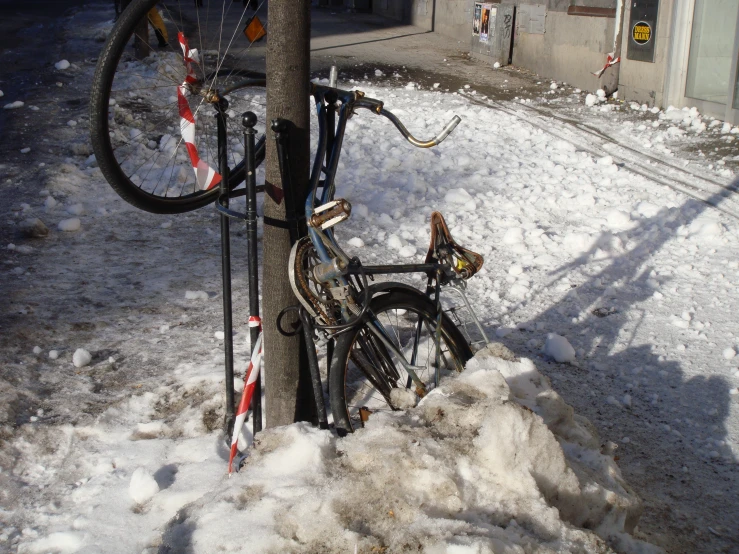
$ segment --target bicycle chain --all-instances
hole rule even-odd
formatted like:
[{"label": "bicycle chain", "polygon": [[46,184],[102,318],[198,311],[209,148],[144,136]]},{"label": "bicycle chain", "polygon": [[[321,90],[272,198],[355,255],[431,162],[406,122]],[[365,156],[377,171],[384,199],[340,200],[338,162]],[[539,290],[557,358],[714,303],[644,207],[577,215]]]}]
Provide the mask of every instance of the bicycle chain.
[{"label": "bicycle chain", "polygon": [[[324,302],[316,296],[309,286],[307,272],[303,265],[303,261],[306,256],[315,255],[315,249],[310,240],[303,240],[296,253],[294,270],[298,284],[301,289],[304,299],[308,300],[316,312],[323,320],[324,324],[333,325],[338,323],[336,319],[328,314],[323,308]],[[321,284],[316,284],[325,290],[326,287]]]}]

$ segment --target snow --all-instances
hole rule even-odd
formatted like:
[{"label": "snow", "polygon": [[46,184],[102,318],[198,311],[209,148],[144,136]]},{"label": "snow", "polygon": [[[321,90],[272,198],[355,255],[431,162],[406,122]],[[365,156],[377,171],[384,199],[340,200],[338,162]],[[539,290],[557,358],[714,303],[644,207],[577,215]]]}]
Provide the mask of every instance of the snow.
[{"label": "snow", "polygon": [[[0,533],[17,551],[208,551],[243,549],[244,544],[280,552],[365,552],[407,541],[427,552],[543,551],[607,551],[603,541],[624,553],[650,550],[630,535],[697,552],[720,551],[706,525],[733,541],[736,517],[734,480],[737,456],[737,390],[736,337],[739,226],[734,218],[663,183],[730,184],[735,164],[712,168],[694,152],[698,130],[733,148],[733,125],[714,124],[696,110],[652,110],[639,104],[627,114],[586,109],[579,98],[570,114],[616,141],[604,146],[582,130],[553,118],[542,125],[526,116],[529,105],[554,110],[555,104],[500,102],[516,114],[471,103],[412,76],[424,88],[386,87],[365,80],[359,87],[397,113],[416,136],[432,136],[457,112],[464,121],[440,147],[414,150],[382,119],[362,110],[349,123],[337,188],[353,205],[352,217],[335,231],[366,264],[422,261],[429,243],[428,216],[433,209],[442,211],[457,242],[486,256],[484,271],[469,281],[467,292],[489,335],[500,342],[479,354],[459,377],[445,382],[418,405],[401,390],[392,394],[407,411],[371,417],[365,429],[344,440],[301,423],[263,432],[240,474],[225,479],[226,446],[220,427],[223,416],[223,355],[214,330],[221,328],[217,219],[210,208],[164,218],[136,211],[113,194],[87,150],[64,146],[62,159],[48,154],[41,134],[26,162],[47,165],[26,206],[8,205],[5,213],[16,249],[3,250],[10,338],[2,356],[14,380],[0,380],[3,445],[0,455],[3,486],[23,502],[1,515]],[[234,232],[235,348],[239,378],[246,367],[244,240]],[[50,227],[67,213],[86,219],[80,233],[54,233],[44,239],[24,235],[22,223],[45,213]],[[48,131],[86,142],[84,113],[68,113]],[[54,93],[88,94],[91,64],[78,62],[80,77]],[[91,364],[75,369],[68,361],[79,344],[89,351]],[[152,146],[167,152],[179,141],[176,129]],[[720,195],[713,202],[730,212],[736,210],[736,200]],[[247,102],[259,107],[264,95],[255,94]],[[23,389],[20,376],[39,381]],[[636,174],[626,161],[649,170]],[[648,143],[654,158],[641,156]],[[406,281],[423,288],[423,278]],[[33,354],[38,344],[49,356]],[[74,116],[77,127],[63,125]]]},{"label": "snow", "polygon": [[387,240],[387,247],[393,250],[398,250],[402,249],[405,245],[405,241],[395,234],[391,234]]},{"label": "snow", "polygon": [[559,363],[572,362],[575,360],[575,351],[574,349],[566,338],[555,333],[548,333],[545,344],[542,351]]},{"label": "snow", "polygon": [[79,368],[87,366],[91,362],[92,358],[90,352],[82,348],[78,348],[73,355],[73,363],[75,367]]},{"label": "snow", "polygon": [[85,212],[84,205],[81,203],[76,203],[67,207],[66,210],[69,214],[79,216],[84,214]]},{"label": "snow", "polygon": [[70,554],[79,551],[84,543],[84,538],[82,534],[74,532],[54,532],[47,536],[37,539],[25,544],[23,549],[18,552],[33,554],[44,554],[51,552],[62,554]]},{"label": "snow", "polygon": [[189,300],[207,300],[209,297],[207,292],[203,291],[191,291],[189,290],[185,292],[185,298]]},{"label": "snow", "polygon": [[59,230],[67,232],[71,232],[78,231],[81,227],[81,223],[79,218],[71,218],[65,219],[60,221],[57,226]]},{"label": "snow", "polygon": [[[414,407],[408,404],[405,411],[371,415],[364,429],[344,439],[302,423],[265,430],[243,469],[229,480],[211,480],[196,487],[206,493],[173,520],[167,533],[171,548],[185,532],[191,552],[232,551],[247,543],[253,551],[349,552],[379,549],[398,553],[408,546],[422,552],[469,552],[520,551],[540,545],[550,551],[591,552],[605,548],[605,541],[629,543],[645,552],[658,551],[628,535],[633,517],[641,511],[641,502],[624,481],[611,455],[600,453],[600,441],[591,423],[575,415],[529,359],[505,360],[496,354],[510,355],[498,343],[478,353],[459,377],[446,380]],[[152,477],[144,500],[163,506],[169,490],[160,491]],[[135,473],[152,476],[138,467]],[[186,463],[178,474],[189,470]]]},{"label": "snow", "polygon": [[[454,189],[446,193],[444,200],[448,203],[455,204],[460,204],[467,209],[474,210],[476,205],[472,196],[464,189],[458,188],[459,189]],[[463,163],[459,165],[467,165]]]},{"label": "snow", "polygon": [[159,485],[152,474],[142,467],[138,467],[133,473],[130,480],[128,491],[130,497],[138,504],[144,504],[160,491]]}]

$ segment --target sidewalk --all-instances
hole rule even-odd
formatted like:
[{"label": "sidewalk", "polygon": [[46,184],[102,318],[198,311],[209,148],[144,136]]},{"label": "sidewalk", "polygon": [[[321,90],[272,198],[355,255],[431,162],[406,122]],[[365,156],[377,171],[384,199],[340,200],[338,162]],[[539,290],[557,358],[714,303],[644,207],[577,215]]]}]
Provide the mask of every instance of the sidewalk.
[{"label": "sidewalk", "polygon": [[[736,166],[735,130],[689,111],[652,112],[637,106],[598,102],[594,95],[512,68],[493,69],[466,56],[467,45],[374,16],[313,9],[312,76],[325,79],[331,64],[339,66],[340,85],[373,92],[420,134],[433,133],[456,111],[464,120],[439,149],[414,150],[382,119],[364,113],[353,119],[341,162],[339,193],[354,203],[354,215],[340,230],[342,240],[352,239],[365,264],[404,260],[393,245],[411,246],[420,260],[428,244],[428,211],[440,209],[459,241],[486,256],[485,270],[469,287],[489,334],[538,366],[577,413],[590,419],[605,440],[620,443],[618,465],[645,503],[640,535],[672,552],[730,552],[736,543],[738,414],[737,327],[737,204],[726,187]],[[0,139],[0,248],[3,253],[0,279],[0,411],[0,550],[50,537],[120,547],[119,551],[155,551],[170,523],[185,536],[199,530],[174,514],[202,493],[222,485],[222,363],[218,219],[212,207],[177,216],[155,216],[126,205],[105,182],[90,155],[87,98],[101,37],[111,29],[112,2],[95,0],[74,18],[59,18],[53,29],[66,40],[55,42],[42,60],[33,57],[47,38],[31,32],[15,54],[25,64],[20,75],[8,63],[0,72],[1,105],[24,100],[24,108],[0,113],[8,123]],[[233,232],[234,291],[237,371],[244,372],[246,348],[244,237]],[[129,507],[131,473],[146,465],[163,489],[143,511]],[[549,331],[567,337],[578,354],[574,364],[556,364],[540,352]],[[26,238],[19,231],[25,219],[40,217],[51,230],[47,238]],[[71,354],[78,348],[88,349],[94,358],[87,367],[74,367]],[[75,215],[82,224],[77,232],[60,231],[58,223]],[[264,43],[249,51],[257,65],[264,64]],[[73,65],[56,71],[53,63],[65,58]],[[262,123],[265,117],[262,101],[253,103]]]},{"label": "sidewalk", "polygon": [[[639,147],[648,154],[652,153],[655,140],[676,151],[681,159],[696,162],[711,160],[731,172],[739,173],[739,165],[734,138],[738,129],[734,129],[733,135],[711,118],[703,121],[699,114],[683,111],[667,114],[614,100],[603,103],[596,98],[596,91],[583,91],[559,82],[553,90],[552,80],[512,66],[495,69],[488,64],[474,59],[468,54],[470,45],[409,25],[404,25],[373,14],[349,13],[313,8],[312,16],[311,69],[316,74],[326,78],[331,65],[338,66],[340,79],[405,84],[412,81],[425,88],[473,93],[476,99],[489,99],[495,101],[515,101],[522,107],[510,106],[526,118],[540,108],[548,117],[556,113],[560,121],[567,121],[577,126],[587,125],[620,144]],[[655,135],[636,138],[619,132],[622,124],[636,128],[645,125],[646,136],[655,128]],[[659,134],[658,121],[669,130],[669,125],[678,125],[680,130]],[[384,75],[378,78],[374,69],[380,69]]]}]

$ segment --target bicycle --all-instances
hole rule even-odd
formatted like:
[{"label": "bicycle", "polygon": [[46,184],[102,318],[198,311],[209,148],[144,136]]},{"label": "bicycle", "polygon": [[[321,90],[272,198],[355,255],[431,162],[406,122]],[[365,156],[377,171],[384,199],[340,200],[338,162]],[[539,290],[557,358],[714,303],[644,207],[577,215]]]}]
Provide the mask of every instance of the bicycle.
[{"label": "bicycle", "polygon": [[[366,266],[356,257],[350,258],[339,245],[334,234],[335,226],[351,217],[351,205],[346,199],[335,199],[335,179],[347,121],[359,109],[366,109],[389,119],[407,140],[416,147],[427,148],[440,144],[461,120],[456,115],[433,140],[420,141],[411,135],[399,119],[378,100],[367,98],[361,91],[350,91],[314,84],[310,87],[319,120],[319,140],[313,166],[308,196],[303,207],[309,233],[294,244],[289,262],[290,282],[303,310],[311,319],[311,328],[324,332],[328,341],[335,341],[335,350],[328,357],[329,398],[335,428],[340,437],[362,426],[373,412],[411,407],[445,376],[462,370],[473,353],[464,335],[442,308],[441,287],[456,287],[484,340],[485,334],[463,292],[465,281],[477,273],[483,265],[483,257],[455,243],[441,214],[435,211],[431,217],[431,242],[424,264]],[[376,275],[419,273],[427,275],[426,293],[404,283],[388,282],[369,284],[368,279]]]},{"label": "bicycle", "polygon": [[[431,141],[418,141],[383,104],[360,93],[313,84],[310,91],[316,104],[319,126],[319,140],[310,180],[310,192],[303,206],[309,236],[295,240],[290,259],[290,280],[297,299],[308,347],[317,405],[323,406],[321,385],[312,341],[314,329],[323,333],[329,341],[328,369],[329,396],[335,427],[340,436],[356,430],[375,412],[410,407],[446,375],[461,371],[472,353],[468,340],[442,306],[442,288],[459,294],[485,342],[485,333],[464,294],[464,283],[482,268],[483,257],[455,243],[440,213],[432,214],[432,241],[423,264],[363,266],[358,258],[348,258],[334,237],[334,226],[350,217],[351,205],[344,199],[335,199],[335,179],[347,121],[357,109],[367,109],[390,120],[411,144],[427,149],[446,139],[460,121],[457,116]],[[220,46],[226,22],[234,29],[229,46],[245,20],[245,11],[228,16],[231,0],[223,2],[217,41],[193,4],[136,0],[125,10],[104,48],[94,77],[91,104],[92,139],[100,169],[113,188],[127,201],[143,210],[159,213],[178,213],[204,206],[245,180],[245,160],[228,154],[226,111],[244,88],[264,86],[264,77],[247,70],[244,59],[211,47]],[[144,60],[135,60],[128,51],[140,20],[157,2],[182,51],[156,51]],[[427,275],[425,292],[399,282],[368,283],[376,275],[419,273]],[[264,159],[264,135],[256,142],[255,166]],[[217,126],[200,112],[212,110],[217,117]],[[115,106],[126,103],[127,110],[116,111]],[[188,36],[200,47],[190,48]]]}]

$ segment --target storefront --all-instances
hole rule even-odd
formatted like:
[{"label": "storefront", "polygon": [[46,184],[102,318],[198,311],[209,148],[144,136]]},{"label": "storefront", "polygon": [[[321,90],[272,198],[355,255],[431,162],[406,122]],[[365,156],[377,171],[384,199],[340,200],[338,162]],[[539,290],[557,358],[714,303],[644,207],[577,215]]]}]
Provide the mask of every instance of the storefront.
[{"label": "storefront", "polygon": [[[470,53],[504,66],[508,57],[516,65],[533,71],[544,77],[564,81],[586,90],[605,89],[609,92],[618,87],[620,98],[660,107],[696,107],[705,114],[739,125],[739,0],[376,0],[373,4],[376,13],[399,19],[463,42],[471,41]],[[513,21],[512,40],[499,41],[500,34],[481,32],[483,10],[492,15],[505,14]],[[618,63],[600,71],[612,59],[621,59]]]},{"label": "storefront", "polygon": [[[670,68],[666,99],[674,105],[695,106],[702,112],[735,123],[739,123],[739,76],[737,72],[737,63],[739,56],[739,0],[681,0],[676,2],[674,12],[675,32],[672,51],[674,62]],[[680,43],[688,46],[681,48]]]}]

